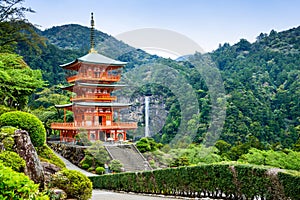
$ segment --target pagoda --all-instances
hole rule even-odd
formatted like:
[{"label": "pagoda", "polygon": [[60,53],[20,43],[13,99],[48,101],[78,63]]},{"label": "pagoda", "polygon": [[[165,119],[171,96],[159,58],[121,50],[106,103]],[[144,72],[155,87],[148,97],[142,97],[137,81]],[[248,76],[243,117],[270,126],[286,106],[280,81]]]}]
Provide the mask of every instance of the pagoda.
[{"label": "pagoda", "polygon": [[[121,122],[118,120],[114,120],[114,112],[127,108],[130,104],[116,102],[117,97],[111,95],[114,90],[121,89],[126,85],[116,84],[120,81],[122,69],[126,63],[109,58],[98,53],[94,48],[94,27],[93,12],[91,15],[91,48],[89,53],[69,63],[61,65],[62,69],[70,70],[75,75],[67,77],[67,81],[70,85],[61,89],[72,91],[75,95],[70,99],[71,103],[63,105],[54,105],[58,108],[64,109],[64,123],[51,123],[51,129],[60,131],[60,141],[67,142],[74,142],[76,134],[77,134],[81,131],[86,131],[89,140],[93,141],[97,140],[114,142],[113,141],[126,141],[126,131],[128,130],[137,128],[137,123],[133,122]],[[73,111],[74,122],[68,123],[66,121],[66,110]]]}]

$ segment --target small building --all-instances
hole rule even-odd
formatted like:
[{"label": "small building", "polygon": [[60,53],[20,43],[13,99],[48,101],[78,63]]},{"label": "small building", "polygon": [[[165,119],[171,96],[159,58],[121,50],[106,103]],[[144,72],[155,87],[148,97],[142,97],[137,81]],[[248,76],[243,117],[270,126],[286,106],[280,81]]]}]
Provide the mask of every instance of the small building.
[{"label": "small building", "polygon": [[[57,108],[64,109],[64,123],[51,123],[51,129],[60,131],[60,141],[69,142],[73,142],[75,135],[79,133],[79,131],[86,131],[89,140],[114,141],[123,141],[127,139],[126,132],[128,130],[137,128],[137,122],[121,122],[117,120],[114,120],[114,112],[119,111],[131,105],[129,104],[116,102],[117,97],[111,95],[114,90],[122,89],[125,85],[118,84],[121,78],[122,69],[127,63],[112,59],[98,53],[94,48],[94,22],[92,14],[91,27],[91,48],[89,53],[69,63],[61,65],[62,68],[73,71],[76,75],[67,77],[67,81],[70,85],[62,89],[68,90],[76,94],[70,99],[72,103],[63,105],[56,105]],[[66,110],[73,111],[74,118],[74,122],[68,123],[66,121]]]}]

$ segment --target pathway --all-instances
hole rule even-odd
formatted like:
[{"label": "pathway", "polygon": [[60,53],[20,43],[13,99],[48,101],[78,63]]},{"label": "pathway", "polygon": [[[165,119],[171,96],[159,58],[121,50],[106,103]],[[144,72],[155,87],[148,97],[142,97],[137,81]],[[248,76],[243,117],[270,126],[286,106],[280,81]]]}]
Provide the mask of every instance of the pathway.
[{"label": "pathway", "polygon": [[67,169],[79,171],[89,177],[92,176],[98,176],[98,175],[88,172],[78,167],[72,163],[68,160],[63,157],[59,154],[55,152],[54,152],[57,156],[61,158],[65,164]]},{"label": "pathway", "polygon": [[[171,197],[157,196],[141,195],[137,194],[123,193],[119,193],[110,191],[100,190],[93,190],[93,195],[91,200],[165,200],[184,199],[192,199],[190,198]],[[193,199],[195,199],[194,197]],[[204,198],[203,200],[205,200]]]}]

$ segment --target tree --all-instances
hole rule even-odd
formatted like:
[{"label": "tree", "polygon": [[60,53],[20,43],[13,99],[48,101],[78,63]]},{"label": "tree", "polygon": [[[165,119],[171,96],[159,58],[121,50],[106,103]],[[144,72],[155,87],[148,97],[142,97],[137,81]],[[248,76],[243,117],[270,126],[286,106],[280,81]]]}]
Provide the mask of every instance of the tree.
[{"label": "tree", "polygon": [[20,42],[25,42],[31,45],[35,50],[39,50],[38,45],[44,45],[43,39],[36,33],[33,25],[26,20],[25,15],[27,12],[34,13],[33,9],[22,6],[23,0],[1,0],[0,3],[0,52],[11,52],[15,49],[16,45]]},{"label": "tree", "polygon": [[95,163],[94,166],[104,166],[104,164],[108,162],[110,158],[109,157],[108,153],[103,145],[103,142],[102,142],[98,140],[92,144],[90,148],[87,149],[87,152],[91,154],[93,156],[94,162]]},{"label": "tree", "polygon": [[21,108],[25,107],[28,101],[28,96],[35,92],[39,88],[43,87],[44,83],[42,79],[41,71],[35,70],[30,69],[28,65],[23,61],[22,57],[16,54],[6,53],[0,53],[0,103],[8,107],[17,108]]},{"label": "tree", "polygon": [[122,171],[123,165],[119,160],[114,159],[114,160],[111,161],[109,165],[110,170],[112,170],[114,172],[118,173]]}]

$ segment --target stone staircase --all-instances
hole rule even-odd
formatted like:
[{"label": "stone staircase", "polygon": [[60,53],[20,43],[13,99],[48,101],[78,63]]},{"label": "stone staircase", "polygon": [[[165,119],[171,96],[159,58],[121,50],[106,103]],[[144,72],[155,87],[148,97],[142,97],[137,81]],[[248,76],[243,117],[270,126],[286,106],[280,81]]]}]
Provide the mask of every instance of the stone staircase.
[{"label": "stone staircase", "polygon": [[116,159],[120,161],[123,165],[125,171],[137,171],[152,170],[152,169],[148,162],[138,150],[135,146],[134,144],[127,145],[123,144],[124,145],[105,145],[105,147],[109,154],[112,159]]}]

